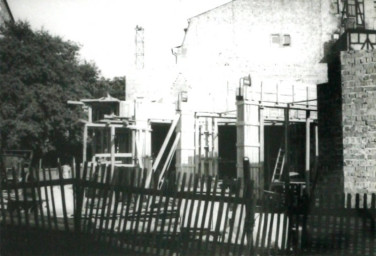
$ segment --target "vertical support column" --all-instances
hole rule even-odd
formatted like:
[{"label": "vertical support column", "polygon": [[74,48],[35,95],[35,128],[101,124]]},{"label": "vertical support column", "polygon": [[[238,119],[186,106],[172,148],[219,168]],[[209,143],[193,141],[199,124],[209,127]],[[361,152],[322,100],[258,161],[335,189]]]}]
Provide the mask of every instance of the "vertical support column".
[{"label": "vertical support column", "polygon": [[111,158],[111,175],[115,174],[114,173],[115,157],[115,126],[111,125],[113,126],[110,126],[110,142]]},{"label": "vertical support column", "polygon": [[309,196],[310,186],[310,123],[311,125],[310,113],[311,112],[307,111],[306,126],[306,143],[305,154],[305,174],[306,190]]},{"label": "vertical support column", "polygon": [[87,142],[88,132],[88,128],[87,124],[84,124],[83,131],[83,162],[86,162],[87,160]]},{"label": "vertical support column", "polygon": [[263,189],[264,184],[262,184],[261,176],[260,159],[260,151],[261,145],[263,140],[260,139],[260,118],[259,105],[252,104],[242,99],[237,101],[237,175],[240,179],[244,177],[243,170],[243,161],[244,157],[248,157],[250,164],[250,172],[249,176],[251,180],[253,180],[255,185],[254,188],[257,194],[256,197],[260,197]]},{"label": "vertical support column", "polygon": [[264,168],[264,112],[263,114],[264,109],[261,105],[260,107],[259,110],[259,131],[260,149],[260,154],[259,158],[260,164],[260,186],[262,186],[260,190],[262,195],[263,193],[265,181]]},{"label": "vertical support column", "polygon": [[290,105],[288,104],[286,109],[284,109],[284,133],[285,153],[285,161],[284,172],[286,196],[286,202],[287,206],[290,206],[290,194],[289,190],[290,180],[290,157],[289,134],[289,127],[290,123],[289,122],[290,118],[289,115],[290,109]]},{"label": "vertical support column", "polygon": [[218,141],[218,122],[217,118],[213,118],[213,127],[212,132],[213,132],[212,136],[213,140],[213,150],[212,154],[213,158],[213,171],[212,175],[218,175],[218,146],[219,148]]},{"label": "vertical support column", "polygon": [[186,174],[194,173],[195,166],[194,161],[194,155],[195,151],[194,142],[195,138],[194,137],[194,124],[195,118],[193,112],[188,109],[187,103],[181,102],[181,116],[179,122],[177,126],[177,132],[181,132],[181,136],[176,152],[176,169],[177,173],[188,173]]}]

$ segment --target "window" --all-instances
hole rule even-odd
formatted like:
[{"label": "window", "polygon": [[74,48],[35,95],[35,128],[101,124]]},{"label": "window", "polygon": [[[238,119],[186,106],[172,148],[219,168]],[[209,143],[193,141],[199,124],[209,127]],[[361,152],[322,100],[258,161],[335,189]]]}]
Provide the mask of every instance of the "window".
[{"label": "window", "polygon": [[290,35],[285,34],[283,37],[283,46],[290,46],[291,44],[291,39]]},{"label": "window", "polygon": [[272,34],[271,37],[271,42],[272,46],[279,46],[280,44],[280,35],[278,34]]}]

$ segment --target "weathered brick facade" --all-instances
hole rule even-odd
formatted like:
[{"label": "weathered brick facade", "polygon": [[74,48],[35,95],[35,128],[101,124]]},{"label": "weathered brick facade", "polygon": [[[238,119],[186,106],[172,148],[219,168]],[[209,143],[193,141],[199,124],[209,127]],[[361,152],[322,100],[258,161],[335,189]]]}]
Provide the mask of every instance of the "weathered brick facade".
[{"label": "weathered brick facade", "polygon": [[341,77],[342,99],[343,141],[344,177],[344,186],[345,192],[358,193],[376,193],[376,50],[371,51],[359,51],[341,52]]}]

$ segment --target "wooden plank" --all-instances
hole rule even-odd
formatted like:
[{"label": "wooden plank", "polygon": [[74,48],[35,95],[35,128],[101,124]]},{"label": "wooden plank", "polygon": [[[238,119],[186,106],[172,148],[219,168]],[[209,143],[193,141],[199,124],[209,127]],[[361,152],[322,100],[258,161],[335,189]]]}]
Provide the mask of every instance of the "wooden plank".
[{"label": "wooden plank", "polygon": [[104,180],[103,182],[105,186],[103,187],[101,195],[102,199],[102,203],[100,209],[99,230],[98,240],[101,241],[102,235],[107,232],[106,227],[106,211],[108,203],[107,200],[112,198],[111,185],[110,185],[112,173],[113,173],[113,167],[112,165],[108,165],[106,169]]},{"label": "wooden plank", "polygon": [[[220,234],[220,231],[222,220],[224,204],[224,199],[223,201],[225,194],[225,186],[223,185],[221,189],[221,196],[219,202],[219,206],[217,214],[217,219],[215,225],[215,229],[213,241],[213,249],[211,253],[214,255],[217,255],[217,246],[219,238],[222,238],[222,235],[224,235],[224,234]],[[224,183],[228,181],[225,178]]]},{"label": "wooden plank", "polygon": [[[178,237],[177,234],[177,228],[179,224],[178,219],[179,221],[180,216],[180,212],[178,212],[178,218],[176,222],[174,224],[172,235],[172,240],[171,242],[177,246],[176,254],[177,252],[178,254],[180,247],[178,244],[180,242]],[[187,177],[185,172],[182,177],[181,181],[179,184],[179,178],[177,183],[178,185],[180,184],[180,189],[177,189],[177,191],[185,191],[186,179]],[[180,211],[183,201],[183,197],[180,195],[175,194],[176,198],[177,196],[177,201],[178,205],[177,206],[177,210]],[[171,250],[169,255],[171,256],[174,254]],[[181,227],[183,224],[183,222],[181,222]]]},{"label": "wooden plank", "polygon": [[[271,216],[270,217],[270,223],[268,232],[267,243],[267,253],[270,255],[273,249],[271,243],[272,236],[274,224],[274,210],[270,211]],[[270,209],[274,208],[273,207],[272,201],[270,199],[269,202],[267,201],[268,206],[266,206]],[[278,241],[279,240],[275,241],[278,242]]]},{"label": "wooden plank", "polygon": [[176,127],[178,122],[180,119],[180,114],[176,114],[164,141],[153,164],[152,170],[148,176],[146,182],[146,186],[149,187],[150,187],[152,175],[157,169],[160,161],[166,148],[169,141]]},{"label": "wooden plank", "polygon": [[[226,249],[226,255],[233,254],[233,253],[231,250],[231,246],[233,245],[232,241],[235,223],[235,219],[237,211],[237,203],[233,202],[232,204],[231,202],[231,207],[229,204],[229,208],[232,207],[231,221],[231,223],[229,218],[229,231],[227,244]],[[241,184],[241,180],[239,177],[235,182],[234,180],[235,189],[236,187],[235,197],[240,197],[240,195],[241,189],[240,191]]]},{"label": "wooden plank", "polygon": [[[126,236],[127,230],[127,221],[129,220],[129,216],[131,205],[133,195],[132,192],[131,188],[133,188],[135,179],[135,171],[134,168],[131,172],[131,175],[130,182],[129,186],[124,186],[124,190],[123,191],[126,196],[127,201],[126,205],[126,209],[124,219],[122,231]],[[125,247],[128,248],[128,244],[125,244],[125,237],[124,235],[123,239],[120,244],[120,247],[123,248]],[[131,230],[128,231],[131,232]]]},{"label": "wooden plank", "polygon": [[[151,208],[150,209],[150,216],[148,220],[146,234],[147,236],[151,235],[151,229],[155,212],[155,205],[158,191],[159,191],[157,187],[157,183],[153,183],[154,187],[152,189],[152,193],[150,197],[149,198],[150,204],[147,209]],[[146,251],[146,247],[145,247],[142,253],[148,253],[150,252]],[[152,247],[153,245],[150,243],[153,241],[148,241],[148,245]],[[155,225],[157,222],[157,218],[155,218]],[[158,209],[157,210],[158,212]]]},{"label": "wooden plank", "polygon": [[[238,222],[238,226],[235,239],[235,246],[236,244],[233,255],[240,254],[242,253],[243,245],[242,240],[240,241],[241,243],[240,247],[238,244],[241,230],[241,226],[243,218],[244,212],[244,205],[242,204],[237,204],[237,208],[240,207],[240,212]],[[243,234],[244,232],[244,226],[243,228]],[[235,218],[234,223],[236,219],[237,218]],[[245,225],[244,222],[243,225]]]},{"label": "wooden plank", "polygon": [[[137,218],[135,218],[135,217],[137,210],[138,205],[137,202],[139,199],[139,193],[134,193],[134,197],[132,198],[133,204],[131,223],[131,227],[130,231],[136,238],[137,234],[136,226],[137,224]],[[140,176],[138,172],[139,170],[140,169],[136,168],[132,171],[134,171],[134,180],[133,184],[137,185],[136,186],[136,187],[140,187],[141,183],[141,174]],[[131,250],[134,249],[135,241],[137,239],[132,239],[132,241],[127,248],[127,249],[130,248]]]},{"label": "wooden plank", "polygon": [[267,250],[264,249],[267,249],[265,242],[266,242],[266,236],[268,229],[267,231],[269,216],[270,213],[269,204],[266,204],[265,207],[264,214],[264,218],[262,234],[261,239],[261,247],[263,252]]},{"label": "wooden plank", "polygon": [[[188,214],[187,225],[187,236],[188,234],[187,243],[187,247],[184,249],[188,249],[189,243],[191,240],[191,236],[195,237],[193,236],[196,234],[191,235],[190,232],[190,227],[192,222],[193,208],[194,210],[195,201],[197,200],[191,199],[190,201],[189,216]],[[199,182],[199,179],[197,175],[193,175],[193,190],[189,192],[193,192],[197,191],[197,187]],[[185,252],[187,252],[186,250]],[[188,201],[188,198],[187,199]]]},{"label": "wooden plank", "polygon": [[[45,197],[46,203],[47,221],[48,225],[48,229],[51,230],[52,228],[52,219],[50,209],[50,205],[48,191],[47,186],[43,186],[44,188]],[[43,177],[42,175],[44,182],[46,179],[46,169],[45,169],[41,167],[42,165],[41,160],[40,162],[40,169],[42,172]]]},{"label": "wooden plank", "polygon": [[[203,194],[203,199],[204,203],[203,214],[201,220],[201,225],[199,235],[199,237],[198,252],[201,253],[201,249],[203,240],[203,233],[204,235],[206,217],[208,212],[208,207],[211,189],[212,182],[211,177],[207,176],[208,177],[203,177],[203,181],[202,184],[205,185],[206,183],[206,193]],[[207,231],[207,234],[210,230],[210,223],[209,223]]]},{"label": "wooden plank", "polygon": [[[112,214],[112,219],[108,241],[108,248],[112,248],[115,242],[115,246],[116,244],[116,236],[114,240],[115,230],[115,225],[116,223],[119,227],[120,225],[120,218],[122,211],[123,207],[121,207],[123,203],[121,199],[121,193],[119,188],[118,188],[114,190],[114,200]],[[119,173],[118,180],[121,185],[122,180],[123,182],[124,171],[119,171]],[[118,216],[117,218],[119,205],[121,210],[120,211],[119,218]]]},{"label": "wooden plank", "polygon": [[[41,187],[39,183],[40,179],[39,174],[40,173],[40,169],[35,169],[36,184],[38,199],[37,206],[35,206],[37,209],[39,205],[39,208],[41,217],[42,227],[45,228],[45,221],[43,209],[43,203],[42,198]],[[29,170],[32,171],[32,169]]]},{"label": "wooden plank", "polygon": [[[173,221],[175,226],[179,219],[179,212],[177,215],[175,212],[175,207],[176,202],[177,198],[177,191],[179,187],[180,181],[181,173],[178,173],[177,177],[175,180],[175,175],[170,175],[170,181],[171,181],[175,182],[173,183],[178,185],[174,186],[171,196],[172,198],[171,210],[173,214],[174,213],[175,214],[171,215],[171,219],[168,224],[167,234],[166,235],[171,243],[174,239],[173,232],[171,232],[172,224]],[[170,245],[169,251],[165,252],[169,254],[166,255],[172,255],[173,253],[173,246],[171,246],[173,244],[168,244]],[[179,208],[176,209],[178,212],[179,210]]]},{"label": "wooden plank", "polygon": [[[69,231],[68,219],[67,212],[66,204],[65,191],[64,186],[61,182],[60,186],[61,192],[62,206],[64,222],[64,226],[66,231]],[[64,179],[63,176],[61,165],[60,164],[58,165],[59,181],[62,181]]]},{"label": "wooden plank", "polygon": [[[209,229],[206,236],[206,241],[204,250],[207,252],[209,251],[209,247],[211,231],[211,226],[213,222],[214,209],[216,201],[214,200],[210,200],[210,204],[209,209],[210,207],[209,214],[209,219],[208,221],[209,225]],[[214,179],[214,182],[212,195],[216,195],[217,194],[218,176],[216,175]]]},{"label": "wooden plank", "polygon": [[[53,187],[52,185],[48,186],[50,187],[51,199],[52,206],[53,220],[54,218],[55,229],[58,230],[57,216],[55,202],[55,197],[53,189]],[[46,169],[48,170],[48,175],[49,175],[48,177],[51,182],[52,178],[51,170],[50,168]]]},{"label": "wooden plank", "polygon": [[[280,240],[280,235],[281,229],[280,231],[281,220],[283,217],[281,211],[278,211],[277,216],[277,226],[274,241],[275,239],[275,246],[273,252],[275,254],[277,254],[279,249],[278,248],[279,245],[278,244]],[[282,231],[283,233],[283,230]]]},{"label": "wooden plank", "polygon": [[[182,216],[181,227],[184,228],[185,223],[189,215],[187,216],[188,209],[188,205],[189,201],[187,197],[186,199],[185,197],[184,208],[182,212]],[[188,179],[188,184],[184,184],[184,187],[188,189],[183,191],[187,192],[191,191],[192,184],[194,177],[192,173],[190,173]],[[187,248],[187,246],[188,242],[186,238],[184,242],[184,240],[181,242],[183,242],[181,250],[182,254],[184,253]]]},{"label": "wooden plank", "polygon": [[[101,199],[101,198],[103,194],[103,187],[99,189],[95,189],[95,191],[93,200],[94,202],[96,197],[97,199],[97,203],[95,209],[95,214],[93,226],[93,232],[94,237],[98,237],[98,234],[99,230],[97,227],[98,220],[100,216],[99,217],[99,212],[103,203],[103,199]],[[99,183],[103,184],[106,173],[107,166],[105,165],[101,165],[98,174],[98,183]]]},{"label": "wooden plank", "polygon": [[[94,200],[94,196],[96,192],[96,189],[95,189],[88,184],[87,183],[85,192],[86,202],[85,208],[84,221],[85,233],[90,233],[91,231],[91,224],[92,226],[91,219],[93,214]],[[98,177],[96,176],[99,171],[100,166],[92,164],[90,170],[89,174],[88,181],[94,180]],[[84,177],[84,181],[86,181],[86,177]],[[92,195],[89,194],[92,193]]]},{"label": "wooden plank", "polygon": [[116,213],[115,209],[117,209],[117,206],[116,197],[115,187],[114,174],[115,169],[111,168],[111,172],[109,174],[108,179],[106,183],[109,187],[108,191],[108,195],[105,197],[109,199],[108,200],[106,216],[104,218],[104,226],[105,234],[104,239],[107,244],[111,244],[111,240],[110,238],[112,231],[113,230],[109,229],[116,220],[117,211]]},{"label": "wooden plank", "polygon": [[[192,229],[193,233],[193,240],[197,240],[196,238],[196,234],[197,232],[200,228],[198,223],[199,223],[200,216],[201,212],[200,213],[202,201],[204,200],[203,191],[205,179],[206,176],[200,176],[199,174],[198,179],[198,183],[200,186],[200,192],[199,197],[197,201],[197,208],[194,214],[194,224]],[[201,242],[199,241],[194,244],[197,246],[197,247],[193,249],[198,250],[198,245]],[[199,251],[194,251],[198,254],[199,254]],[[193,191],[197,191],[196,189]],[[202,225],[202,222],[201,223]]]},{"label": "wooden plank", "polygon": [[6,210],[7,210],[5,205],[4,198],[4,192],[3,188],[2,184],[3,186],[3,182],[1,179],[0,184],[0,203],[1,207],[2,221],[5,225],[6,221]]},{"label": "wooden plank", "polygon": [[[135,203],[135,209],[134,213],[138,212],[137,213],[135,227],[135,237],[139,233],[140,217],[142,213],[142,209],[144,197],[144,196],[142,192],[138,195],[138,199]],[[139,183],[138,183],[140,188],[144,188],[145,187],[146,177],[147,172],[144,171],[147,169],[144,169],[143,175],[139,175]],[[137,239],[137,243],[134,243],[134,245],[142,245],[142,241],[143,242],[141,239]],[[139,169],[138,172],[141,172],[141,169]]]},{"label": "wooden plank", "polygon": [[[20,227],[22,225],[21,216],[20,206],[17,204],[21,202],[20,201],[19,194],[18,193],[19,191],[17,187],[17,182],[16,171],[13,167],[12,170],[12,175],[13,181],[12,181],[15,187],[14,191],[15,197],[15,203],[17,218],[17,223]],[[8,207],[10,202],[12,201],[8,201]],[[20,166],[17,167],[20,168]]]},{"label": "wooden plank", "polygon": [[[227,226],[228,223],[229,211],[231,207],[231,198],[228,199],[230,199],[227,204],[226,212],[225,213],[224,226],[223,231],[224,233],[222,239],[223,245],[225,245],[225,238]],[[223,250],[225,246],[221,246],[220,249],[219,255],[222,255],[223,254]],[[227,235],[230,236],[230,234]],[[228,184],[230,183],[225,183]],[[227,245],[226,248],[227,250]],[[228,255],[227,253],[226,255]]]},{"label": "wooden plank", "polygon": [[75,171],[75,176],[76,180],[75,185],[75,200],[76,204],[75,211],[75,230],[78,234],[79,233],[81,232],[82,224],[82,209],[84,201],[84,187],[82,181],[87,178],[86,177],[88,170],[88,164],[89,163],[85,162],[83,167],[82,178],[81,175],[81,167],[76,168],[75,164],[73,159],[73,163],[72,168],[77,171]]}]

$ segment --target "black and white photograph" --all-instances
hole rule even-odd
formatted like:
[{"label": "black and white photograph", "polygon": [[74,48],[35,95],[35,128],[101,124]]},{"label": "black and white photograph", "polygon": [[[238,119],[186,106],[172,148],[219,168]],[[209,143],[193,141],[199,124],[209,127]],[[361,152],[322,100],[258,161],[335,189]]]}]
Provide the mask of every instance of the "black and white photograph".
[{"label": "black and white photograph", "polygon": [[216,256],[322,256],[341,255],[376,256],[376,0],[182,0],[0,0],[0,256],[100,256],[104,255],[181,256],[211,255]]}]

